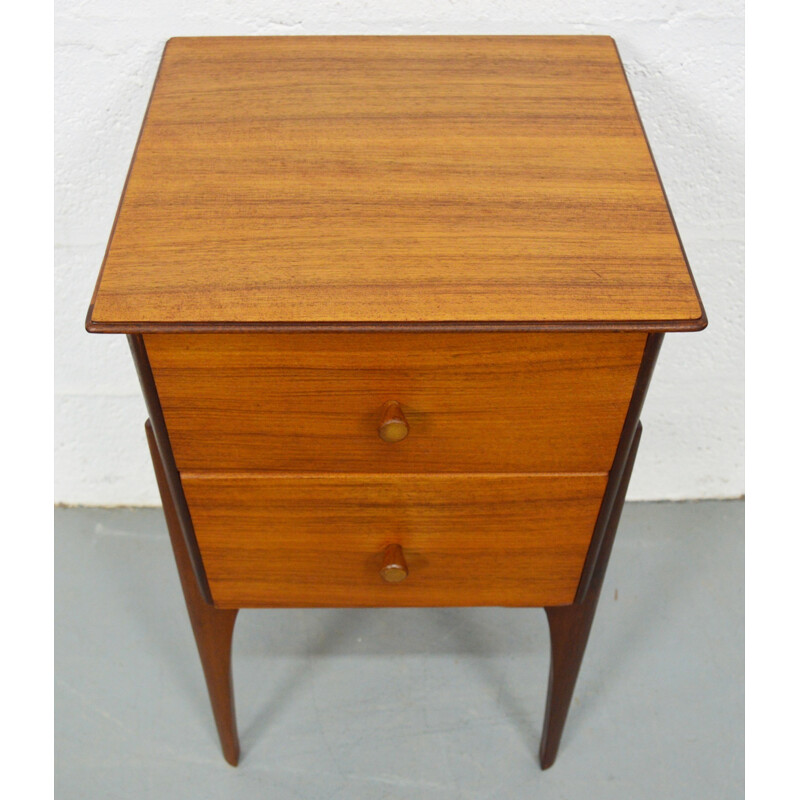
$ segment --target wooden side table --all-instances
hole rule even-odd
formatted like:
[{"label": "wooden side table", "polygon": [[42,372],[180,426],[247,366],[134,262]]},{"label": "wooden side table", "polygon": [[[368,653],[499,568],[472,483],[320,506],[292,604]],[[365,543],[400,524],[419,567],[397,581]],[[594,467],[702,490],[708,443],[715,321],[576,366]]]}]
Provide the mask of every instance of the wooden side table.
[{"label": "wooden side table", "polygon": [[664,332],[701,330],[707,323],[612,38],[588,37],[316,37],[172,39],[166,46],[86,323],[90,332],[127,333],[148,407],[147,435],[172,542],[225,756],[234,765],[239,758],[231,682],[231,642],[237,610],[241,607],[498,605],[544,607],[551,628],[552,660],[540,761],[553,764],[596,606],[641,433],[640,412]]}]

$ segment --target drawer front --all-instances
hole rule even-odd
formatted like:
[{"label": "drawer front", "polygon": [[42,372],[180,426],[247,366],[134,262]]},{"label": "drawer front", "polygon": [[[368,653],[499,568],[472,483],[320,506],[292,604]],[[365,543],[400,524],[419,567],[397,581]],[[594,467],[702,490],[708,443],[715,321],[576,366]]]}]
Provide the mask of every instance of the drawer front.
[{"label": "drawer front", "polygon": [[[462,606],[485,605],[534,606],[572,603],[606,483],[607,475],[258,475],[184,474],[183,484],[214,602],[219,607],[333,606]],[[386,583],[380,574],[384,550],[391,544],[401,545],[409,575],[400,583]]]},{"label": "drawer front", "polygon": [[[306,334],[227,334],[147,334],[144,338],[179,470],[253,471],[376,472],[606,472],[610,469],[644,349],[645,333]],[[387,444],[377,433],[383,407],[390,400],[399,403],[410,429],[404,440]]]}]

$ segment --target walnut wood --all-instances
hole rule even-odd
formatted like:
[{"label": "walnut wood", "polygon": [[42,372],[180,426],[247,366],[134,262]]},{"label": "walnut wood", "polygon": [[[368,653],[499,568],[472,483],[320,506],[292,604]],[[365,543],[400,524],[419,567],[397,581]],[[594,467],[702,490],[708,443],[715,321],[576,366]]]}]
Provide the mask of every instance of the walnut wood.
[{"label": "walnut wood", "polygon": [[[218,470],[348,472],[607,472],[611,467],[643,353],[646,333],[554,334],[148,334],[144,335],[177,463],[182,471]],[[387,397],[401,403],[412,434],[399,444],[388,446],[376,435],[376,422]]]},{"label": "walnut wood", "polygon": [[395,443],[404,439],[409,434],[409,427],[407,421],[400,405],[395,401],[390,401],[385,404],[382,410],[380,422],[378,428],[378,433],[381,439],[387,443]]},{"label": "walnut wood", "polygon": [[596,328],[700,329],[706,319],[683,254],[613,40],[607,37],[363,37],[265,37],[173,39],[167,45],[88,319],[89,330],[147,331],[186,326],[399,325]]},{"label": "walnut wood", "polygon": [[390,544],[385,548],[381,565],[380,574],[384,581],[391,583],[398,583],[404,580],[408,575],[408,568],[404,556],[402,548],[399,544]]},{"label": "walnut wood", "polygon": [[240,751],[236,724],[232,682],[231,651],[234,626],[238,610],[218,609],[206,602],[198,586],[164,464],[150,420],[145,425],[147,438],[163,506],[170,538],[185,600],[204,673],[217,729],[225,759],[233,766],[237,766]]},{"label": "walnut wood", "polygon": [[164,470],[172,504],[180,524],[180,528],[191,565],[197,581],[198,588],[204,600],[209,604],[213,603],[202,559],[200,555],[193,527],[173,453],[169,435],[167,431],[146,348],[141,335],[128,335],[128,341],[148,412],[153,434],[160,453],[160,461]]},{"label": "walnut wood", "polygon": [[[207,473],[183,474],[183,483],[217,607],[555,605],[573,600],[607,478],[605,474],[557,475],[458,475],[436,474],[372,475]],[[408,567],[408,578],[391,591],[378,574],[386,546],[400,544]]]},{"label": "walnut wood", "polygon": [[663,334],[655,333],[648,336],[636,381],[609,475],[608,483],[588,551],[575,601],[579,603],[585,600],[591,584],[596,562],[609,526],[608,521],[618,500],[619,487],[623,478],[625,468],[629,461],[629,454],[639,423],[640,416],[663,339]]},{"label": "walnut wood", "polygon": [[623,506],[641,435],[642,427],[638,422],[633,437],[620,478],[606,531],[591,579],[589,590],[582,601],[566,606],[546,607],[546,612],[551,636],[551,662],[546,709],[540,748],[540,761],[543,769],[547,769],[554,763],[591,628]]}]

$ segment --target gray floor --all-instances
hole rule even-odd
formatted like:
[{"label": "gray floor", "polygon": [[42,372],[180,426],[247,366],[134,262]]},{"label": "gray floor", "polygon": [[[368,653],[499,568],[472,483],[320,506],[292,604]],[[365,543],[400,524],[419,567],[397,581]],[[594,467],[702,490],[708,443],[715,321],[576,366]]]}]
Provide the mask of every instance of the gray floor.
[{"label": "gray floor", "polygon": [[557,763],[541,773],[536,758],[548,673],[548,641],[544,613],[538,610],[482,609],[242,611],[234,640],[234,669],[242,752],[240,767],[233,769],[222,760],[160,510],[56,509],[56,796],[59,800],[105,798],[272,798],[405,798],[546,799],[738,798],[744,795],[744,591],[744,507],[742,502],[627,505]]}]

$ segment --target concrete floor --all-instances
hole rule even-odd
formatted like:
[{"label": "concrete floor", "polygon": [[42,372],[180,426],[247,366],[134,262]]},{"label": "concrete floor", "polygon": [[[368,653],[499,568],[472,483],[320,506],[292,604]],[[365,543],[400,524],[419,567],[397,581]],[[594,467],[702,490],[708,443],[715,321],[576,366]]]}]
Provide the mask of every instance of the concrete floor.
[{"label": "concrete floor", "polygon": [[549,650],[544,612],[525,609],[319,610],[241,611],[234,640],[234,673],[242,751],[241,765],[235,769],[223,762],[160,510],[56,509],[56,799],[65,800],[168,798],[261,798],[353,798],[598,800],[743,798],[744,794],[744,505],[740,502],[630,504],[626,507],[559,756],[553,769],[541,773],[536,759],[547,683]]}]

